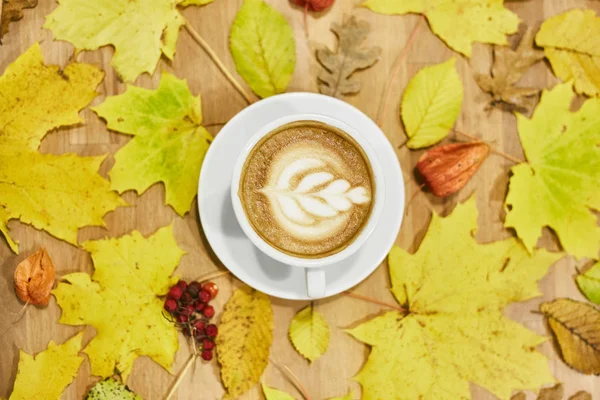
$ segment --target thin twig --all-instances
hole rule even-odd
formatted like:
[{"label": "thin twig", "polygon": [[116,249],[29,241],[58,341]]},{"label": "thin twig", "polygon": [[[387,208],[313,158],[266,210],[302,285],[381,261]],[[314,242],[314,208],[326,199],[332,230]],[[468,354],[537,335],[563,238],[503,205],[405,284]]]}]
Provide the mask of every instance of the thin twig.
[{"label": "thin twig", "polygon": [[468,138],[475,141],[482,142],[483,142],[489,145],[492,152],[503,157],[504,158],[508,160],[518,164],[522,163],[526,163],[526,161],[510,155],[501,151],[496,148],[491,144],[489,142],[485,141],[482,139],[469,134],[458,130],[453,128],[454,132],[458,134]]},{"label": "thin twig", "polygon": [[28,300],[17,314],[17,319],[15,319],[12,323],[12,324],[16,324],[17,323],[25,316],[27,308],[30,305],[29,300]]},{"label": "thin twig", "polygon": [[254,103],[252,96],[240,85],[234,77],[228,70],[205,40],[199,35],[197,31],[193,28],[188,20],[184,18],[185,22],[184,26],[188,32],[192,37],[203,49],[209,56],[225,76],[244,98],[250,104]]},{"label": "thin twig", "polygon": [[351,297],[359,299],[377,304],[395,309],[403,313],[408,313],[408,310],[406,308],[392,304],[381,301],[370,297],[358,294],[349,291],[345,291],[341,294]]},{"label": "thin twig", "polygon": [[195,278],[194,281],[201,282],[202,282],[218,278],[224,276],[228,275],[232,272],[228,271],[217,271]]},{"label": "thin twig", "polygon": [[420,185],[411,196],[409,201],[407,202],[405,207],[406,207],[405,215],[409,215],[408,214],[409,207],[412,202],[419,193],[422,193],[422,189],[425,185],[425,183],[424,183]]},{"label": "thin twig", "polygon": [[305,400],[310,400],[310,397],[306,389],[301,382],[297,377],[288,367],[284,365],[282,366],[277,363],[271,358],[268,358],[270,362],[281,371],[284,373],[284,374],[301,393]]},{"label": "thin twig", "polygon": [[391,78],[387,80],[384,89],[376,118],[377,125],[381,127],[382,123],[382,118],[385,112],[386,106],[388,103],[388,98],[391,86],[394,86],[398,74],[402,66],[402,62],[406,57],[411,46],[415,39],[424,16],[419,16],[419,17],[404,47],[397,57],[394,63]]},{"label": "thin twig", "polygon": [[307,18],[308,14],[309,1],[305,1],[304,10],[303,20],[304,24],[305,36],[308,40],[309,34],[308,26],[308,22]]},{"label": "thin twig", "polygon": [[165,400],[170,400],[175,393],[182,380],[189,370],[193,365],[195,360],[196,360],[197,356],[196,354],[191,354],[186,363],[182,369],[178,374],[175,380],[165,398]]},{"label": "thin twig", "polygon": [[212,123],[204,124],[203,126],[206,128],[217,126],[223,126],[228,122],[214,122]]}]

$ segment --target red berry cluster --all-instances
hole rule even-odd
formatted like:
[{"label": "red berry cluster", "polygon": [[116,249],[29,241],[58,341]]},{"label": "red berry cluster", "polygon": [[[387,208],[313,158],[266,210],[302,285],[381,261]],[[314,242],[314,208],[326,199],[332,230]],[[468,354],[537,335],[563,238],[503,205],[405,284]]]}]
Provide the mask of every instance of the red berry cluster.
[{"label": "red berry cluster", "polygon": [[215,346],[214,340],[218,333],[217,325],[209,323],[215,312],[213,307],[208,303],[218,295],[218,288],[216,284],[212,282],[201,284],[198,282],[185,283],[187,282],[180,280],[175,286],[171,287],[164,303],[164,309],[174,318],[177,325],[186,336],[190,336],[197,343],[198,347],[202,349],[201,356],[205,361],[210,361],[213,356],[212,352]]}]

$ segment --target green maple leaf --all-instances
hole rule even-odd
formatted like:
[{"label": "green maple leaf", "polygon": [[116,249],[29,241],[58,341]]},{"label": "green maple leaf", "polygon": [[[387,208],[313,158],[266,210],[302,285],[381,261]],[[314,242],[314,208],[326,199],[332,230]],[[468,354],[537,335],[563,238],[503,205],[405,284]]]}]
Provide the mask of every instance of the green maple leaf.
[{"label": "green maple leaf", "polygon": [[546,339],[503,316],[502,309],[510,303],[524,300],[541,295],[535,283],[561,255],[539,250],[531,256],[516,238],[480,245],[473,237],[477,224],[476,201],[472,198],[465,203],[457,206],[450,216],[442,218],[434,214],[425,237],[416,253],[410,254],[395,246],[390,253],[388,261],[393,294],[407,312],[391,311],[349,330],[355,338],[373,347],[368,360],[355,379],[363,386],[363,400],[394,399],[451,400],[470,399],[469,381],[482,386],[502,399],[508,399],[513,389],[537,389],[544,384],[553,382],[545,357],[534,349]]},{"label": "green maple leaf", "polygon": [[129,86],[124,94],[107,98],[100,106],[93,108],[96,113],[107,121],[109,129],[135,136],[132,140],[115,154],[115,166],[109,173],[111,180],[111,187],[120,192],[134,190],[141,194],[156,182],[162,181],[165,185],[166,203],[172,206],[178,214],[183,215],[189,210],[194,197],[196,196],[201,165],[213,137],[202,126],[201,99],[191,94],[185,81],[167,73],[163,73],[158,89],[152,90]]},{"label": "green maple leaf", "polygon": [[519,135],[528,162],[513,167],[506,201],[507,211],[505,226],[513,228],[529,250],[533,249],[545,225],[552,228],[558,237],[564,249],[575,256],[597,258],[600,247],[600,228],[597,224],[597,218],[591,210],[600,210],[600,99],[588,99],[577,112],[570,112],[570,105],[574,95],[571,83],[557,85],[550,91],[545,91],[531,119],[517,113]]}]

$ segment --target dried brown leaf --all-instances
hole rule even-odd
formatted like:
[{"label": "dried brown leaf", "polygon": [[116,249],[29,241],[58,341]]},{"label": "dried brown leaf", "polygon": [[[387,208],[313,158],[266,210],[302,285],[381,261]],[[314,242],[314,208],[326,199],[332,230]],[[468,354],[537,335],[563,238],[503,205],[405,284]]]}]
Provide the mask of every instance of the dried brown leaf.
[{"label": "dried brown leaf", "polygon": [[50,292],[53,286],[55,279],[55,269],[52,260],[46,250],[44,247],[21,262],[16,268],[14,274],[15,289],[18,297],[23,301],[27,303],[39,305],[47,305],[50,297]]},{"label": "dried brown leaf", "polygon": [[[563,384],[559,383],[552,387],[541,389],[536,399],[539,400],[563,400],[564,390],[562,385]],[[570,400],[592,400],[591,395],[587,392],[583,391],[579,391],[567,399]],[[519,392],[512,396],[510,400],[526,400],[526,394],[523,392]]]},{"label": "dried brown leaf", "polygon": [[23,18],[23,14],[22,9],[31,8],[36,7],[38,0],[0,0],[1,4],[0,5],[0,41],[9,30],[9,24],[14,21],[17,21]]},{"label": "dried brown leaf", "polygon": [[353,72],[370,67],[380,59],[381,48],[376,46],[367,48],[361,46],[370,31],[370,25],[365,21],[359,21],[354,17],[350,17],[342,25],[332,22],[331,29],[336,35],[339,41],[337,50],[335,52],[327,48],[317,50],[316,55],[323,68],[318,76],[320,93],[339,98],[343,95],[357,93],[361,90],[360,82],[352,78]]},{"label": "dried brown leaf", "polygon": [[539,93],[540,89],[528,87],[516,87],[515,85],[527,69],[544,58],[544,51],[534,49],[533,44],[535,33],[532,28],[527,28],[515,51],[508,46],[494,46],[494,59],[491,71],[491,75],[477,74],[473,77],[482,90],[491,94],[493,99],[491,103],[493,105],[503,104],[509,108],[526,109],[531,105],[531,96],[535,96]]},{"label": "dried brown leaf", "polygon": [[590,393],[583,391],[578,391],[578,392],[571,396],[568,400],[592,400],[592,397]]},{"label": "dried brown leaf", "polygon": [[434,195],[438,197],[446,197],[456,192],[461,189],[478,169],[489,153],[490,149],[486,143],[480,142],[471,142],[469,143],[456,143],[438,146],[428,151],[421,156],[417,163],[417,169]]}]

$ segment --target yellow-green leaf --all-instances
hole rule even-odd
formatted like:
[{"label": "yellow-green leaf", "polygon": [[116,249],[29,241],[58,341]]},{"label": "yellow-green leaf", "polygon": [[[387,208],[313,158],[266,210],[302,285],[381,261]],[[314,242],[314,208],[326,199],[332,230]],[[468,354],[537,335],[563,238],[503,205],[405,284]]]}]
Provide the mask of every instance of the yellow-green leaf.
[{"label": "yellow-green leaf", "polygon": [[262,387],[264,395],[266,400],[295,400],[295,398],[287,393],[284,392],[267,386],[263,383],[262,382]]},{"label": "yellow-green leaf", "polygon": [[221,319],[216,343],[218,361],[221,366],[221,375],[223,383],[230,397],[236,398],[258,383],[268,361],[273,335],[273,315],[270,301],[267,295],[245,286],[235,291],[225,306]]},{"label": "yellow-green leaf", "polygon": [[166,194],[166,203],[172,206],[179,215],[183,215],[190,209],[193,199],[197,193],[198,180],[202,163],[211,141],[212,137],[202,125],[202,117],[200,96],[194,98],[185,82],[168,73],[163,73],[158,89],[152,90],[129,86],[124,94],[107,98],[100,106],[93,108],[96,113],[107,121],[109,129],[134,136],[132,140],[115,154],[115,164],[109,173],[111,180],[111,187],[120,192],[134,190],[140,195],[156,182],[164,182]]},{"label": "yellow-green leaf", "polygon": [[92,325],[98,332],[83,351],[89,355],[92,374],[104,377],[112,376],[115,368],[122,372],[124,382],[131,371],[135,359],[145,354],[169,371],[178,347],[177,331],[174,325],[163,316],[163,301],[157,296],[163,296],[176,281],[171,275],[184,253],[175,242],[172,225],[160,229],[150,237],[145,238],[137,231],[117,239],[108,239],[85,242],[83,246],[91,254],[95,270],[93,276],[80,272],[66,275],[53,293],[63,311],[59,323],[71,325]]},{"label": "yellow-green leaf", "polygon": [[13,390],[8,400],[59,400],[64,390],[74,379],[84,358],[78,355],[81,349],[83,332],[77,334],[62,344],[57,345],[51,340],[46,350],[39,353],[34,357],[21,350],[17,374]]},{"label": "yellow-green leaf", "polygon": [[597,97],[600,93],[600,18],[595,15],[594,11],[590,10],[573,9],[550,18],[544,22],[536,36],[536,42],[539,46],[544,47],[545,53],[551,64],[553,70],[557,77],[564,81],[574,80],[575,92]]},{"label": "yellow-green leaf", "polygon": [[392,249],[388,259],[393,295],[408,312],[391,311],[362,324],[349,331],[353,336],[372,347],[368,360],[355,379],[363,386],[363,400],[393,399],[400,393],[407,399],[438,400],[471,399],[469,381],[482,386],[500,398],[508,399],[515,388],[536,390],[541,386],[554,381],[548,367],[547,359],[534,349],[545,339],[502,315],[504,307],[511,303],[532,298],[540,295],[536,282],[561,255],[541,250],[530,255],[516,237],[480,245],[473,237],[477,227],[477,210],[472,198],[465,203],[457,206],[448,217],[442,218],[434,213],[426,234],[416,253],[412,255],[397,246]]},{"label": "yellow-green leaf", "polygon": [[504,7],[502,0],[368,0],[362,4],[376,13],[385,14],[398,14],[417,13],[425,15],[433,32],[443,40],[451,48],[469,57],[472,53],[471,46],[473,42],[479,42],[506,45],[507,40],[505,35],[516,33],[519,25],[519,20],[518,16]]},{"label": "yellow-green leaf", "polygon": [[581,274],[576,277],[576,281],[580,289],[587,298],[591,301],[596,304],[600,304],[600,262],[598,262],[583,274]]},{"label": "yellow-green leaf", "polygon": [[45,66],[39,45],[36,43],[13,63],[7,67],[0,79],[0,192],[0,231],[6,238],[12,250],[18,252],[17,243],[11,239],[7,226],[9,219],[20,219],[23,223],[30,224],[72,244],[77,244],[77,233],[79,228],[90,225],[103,226],[103,215],[126,203],[116,193],[110,190],[109,182],[96,173],[105,156],[79,157],[74,154],[56,155],[38,153],[37,149],[48,131],[63,126],[73,125],[81,122],[78,112],[97,96],[95,90],[104,77],[102,71],[91,65],[79,63],[71,63],[61,70],[59,66]]},{"label": "yellow-green leaf", "polygon": [[354,393],[352,390],[351,392],[344,396],[330,398],[327,400],[352,400],[354,397]]},{"label": "yellow-green leaf", "polygon": [[411,79],[407,86],[403,96],[401,108],[401,116],[409,139],[406,145],[412,149],[416,149],[433,145],[445,137],[454,124],[458,116],[463,98],[463,87],[455,67],[455,59],[451,58],[444,63],[423,68]]},{"label": "yellow-green leaf", "polygon": [[230,37],[230,49],[238,72],[257,95],[263,98],[284,92],[290,80],[294,70],[296,60],[295,53],[295,43],[291,27],[280,13],[262,0],[245,0],[232,25]]},{"label": "yellow-green leaf", "polygon": [[564,250],[578,257],[597,258],[600,247],[600,229],[597,225],[597,218],[591,210],[600,210],[600,141],[600,98],[588,99],[576,113],[569,110],[574,95],[570,83],[556,85],[551,91],[545,91],[531,119],[517,113],[518,131],[527,161],[512,168],[508,194],[505,202],[507,209],[505,226],[514,228],[529,251],[533,249],[545,226],[549,227],[556,233]]},{"label": "yellow-green leaf", "polygon": [[112,378],[108,378],[95,384],[89,391],[85,400],[143,400],[140,396],[131,391],[128,387],[121,382]]},{"label": "yellow-green leaf", "polygon": [[328,323],[321,314],[317,312],[309,305],[298,312],[291,322],[289,329],[289,335],[292,342],[297,351],[311,362],[317,359],[323,355],[327,349],[330,338],[330,333]]}]

